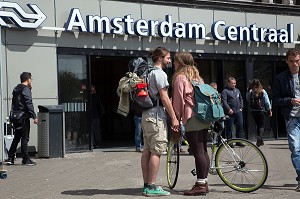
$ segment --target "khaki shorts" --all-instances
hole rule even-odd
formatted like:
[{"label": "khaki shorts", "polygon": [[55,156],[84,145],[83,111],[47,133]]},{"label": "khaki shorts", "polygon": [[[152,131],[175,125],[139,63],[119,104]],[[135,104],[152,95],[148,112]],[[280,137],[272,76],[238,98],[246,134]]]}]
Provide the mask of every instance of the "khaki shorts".
[{"label": "khaki shorts", "polygon": [[143,135],[144,145],[144,149],[145,149],[149,148],[151,153],[153,153],[157,155],[165,154],[167,149],[167,141],[168,143],[167,136],[167,125],[166,121],[162,120],[159,119],[157,123],[156,122],[156,118],[150,117],[148,114],[145,118],[143,113],[142,122]]}]

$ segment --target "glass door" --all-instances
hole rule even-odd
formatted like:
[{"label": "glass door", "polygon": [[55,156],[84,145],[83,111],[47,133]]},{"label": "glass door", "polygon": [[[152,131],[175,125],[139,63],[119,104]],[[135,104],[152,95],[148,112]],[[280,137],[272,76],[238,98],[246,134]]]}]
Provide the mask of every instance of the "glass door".
[{"label": "glass door", "polygon": [[65,116],[65,139],[66,153],[71,152],[89,150],[90,148],[90,136],[88,125],[88,114],[87,110],[88,98],[89,93],[87,90],[87,76],[88,78],[87,69],[87,57],[83,55],[58,55],[58,73],[59,97],[58,95],[59,104],[64,106]]}]

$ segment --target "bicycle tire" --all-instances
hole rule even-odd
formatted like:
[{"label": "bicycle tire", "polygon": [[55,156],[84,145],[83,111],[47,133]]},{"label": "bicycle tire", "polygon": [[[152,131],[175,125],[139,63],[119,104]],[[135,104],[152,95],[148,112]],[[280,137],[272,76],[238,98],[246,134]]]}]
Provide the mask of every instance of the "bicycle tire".
[{"label": "bicycle tire", "polygon": [[169,141],[167,155],[167,161],[166,168],[168,185],[170,189],[173,189],[176,185],[178,177],[179,171],[179,162],[180,158],[179,157],[179,153],[180,149],[179,148],[179,144],[172,141]]},{"label": "bicycle tire", "polygon": [[[261,187],[265,182],[268,176],[268,165],[265,157],[259,148],[252,143],[247,140],[243,139],[231,139],[227,140],[227,144],[221,144],[218,149],[216,153],[215,162],[217,172],[222,181],[228,186],[233,189],[240,192],[247,192],[247,193],[255,191]],[[235,162],[229,153],[231,149],[236,153],[235,158],[237,161]],[[236,143],[242,143],[245,147],[237,146],[236,147]],[[241,158],[238,160],[237,154]],[[230,146],[229,150],[225,149]],[[234,147],[230,147],[231,144]]]}]

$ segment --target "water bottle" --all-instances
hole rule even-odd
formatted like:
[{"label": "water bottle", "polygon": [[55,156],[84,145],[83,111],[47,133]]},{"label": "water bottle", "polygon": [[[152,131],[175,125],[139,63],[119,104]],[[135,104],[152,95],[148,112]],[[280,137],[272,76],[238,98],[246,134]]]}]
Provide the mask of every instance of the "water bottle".
[{"label": "water bottle", "polygon": [[181,135],[182,137],[185,133],[185,128],[181,120],[180,123]]}]

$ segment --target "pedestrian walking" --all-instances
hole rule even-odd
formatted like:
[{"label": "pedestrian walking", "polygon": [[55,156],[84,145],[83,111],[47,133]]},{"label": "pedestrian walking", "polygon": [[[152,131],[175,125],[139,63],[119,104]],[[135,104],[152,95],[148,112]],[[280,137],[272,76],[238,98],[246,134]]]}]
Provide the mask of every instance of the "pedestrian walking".
[{"label": "pedestrian walking", "polygon": [[[232,128],[234,124],[236,128],[236,137],[239,138],[244,138],[243,123],[243,108],[244,106],[242,97],[240,91],[236,87],[236,79],[232,77],[229,77],[227,81],[227,87],[223,90],[221,94],[223,106],[225,114],[229,116],[229,119],[225,121],[225,132],[227,139],[233,138],[232,137]],[[242,143],[238,143],[236,144],[242,145]]]},{"label": "pedestrian walking", "polygon": [[265,130],[264,128],[265,126],[265,114],[267,113],[270,118],[272,115],[272,113],[270,101],[267,92],[264,90],[262,85],[258,79],[253,79],[250,84],[249,89],[247,93],[247,100],[249,103],[250,107],[250,111],[255,122],[256,126],[257,141],[256,144],[259,147],[264,145],[264,140],[263,142],[262,136]]},{"label": "pedestrian walking", "polygon": [[13,123],[14,127],[14,138],[11,145],[10,149],[8,153],[8,159],[7,164],[14,165],[15,155],[18,143],[21,141],[22,164],[32,166],[36,165],[36,163],[30,159],[28,152],[28,147],[30,128],[30,118],[34,119],[34,124],[38,124],[38,119],[36,115],[32,101],[32,95],[31,91],[32,87],[32,76],[30,72],[23,72],[20,76],[21,84],[19,84],[13,89],[12,106],[12,111],[14,111],[21,114],[23,122],[17,125]]},{"label": "pedestrian walking", "polygon": [[273,102],[275,106],[279,106],[281,109],[281,113],[284,117],[287,131],[289,148],[291,152],[291,159],[297,175],[296,179],[298,184],[295,190],[300,192],[300,124],[300,76],[299,72],[300,60],[300,51],[297,49],[289,49],[286,53],[286,62],[289,68],[278,75],[277,75],[274,82],[272,94],[273,94]]}]

